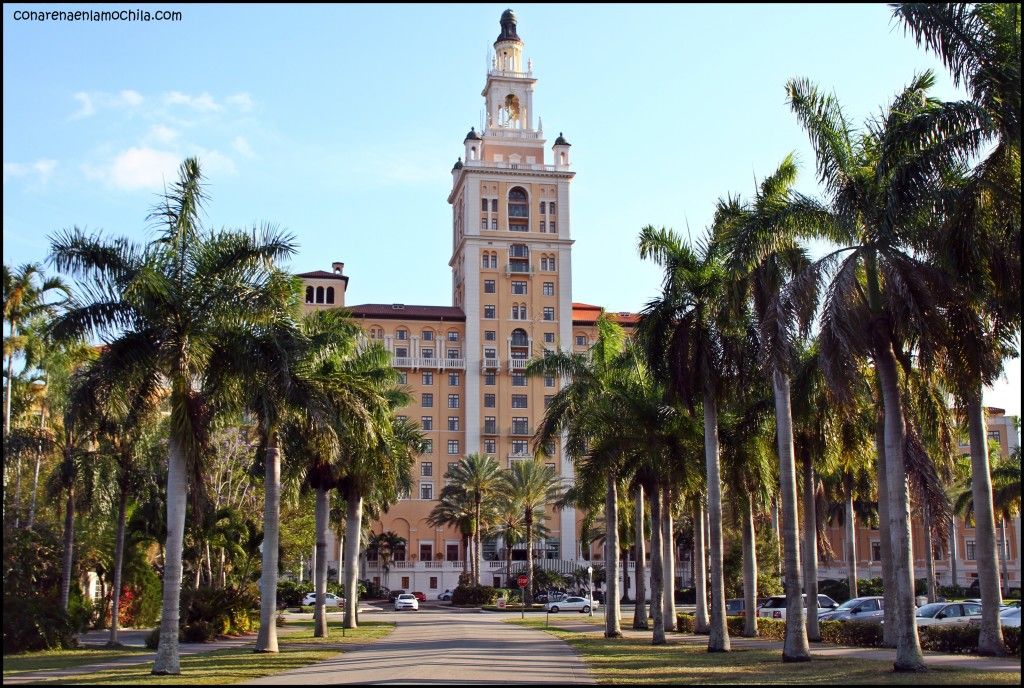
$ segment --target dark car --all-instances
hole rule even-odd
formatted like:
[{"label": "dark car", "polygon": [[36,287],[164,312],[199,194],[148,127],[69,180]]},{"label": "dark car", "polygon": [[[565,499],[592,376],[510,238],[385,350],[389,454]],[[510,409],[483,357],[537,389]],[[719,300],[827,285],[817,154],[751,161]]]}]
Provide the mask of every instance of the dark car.
[{"label": "dark car", "polygon": [[388,595],[388,599],[393,602],[399,595],[406,594],[406,591],[401,589],[397,589],[395,590],[391,590]]},{"label": "dark car", "polygon": [[426,597],[425,593],[419,591],[415,591],[411,593],[415,596],[417,600],[421,602],[425,602],[426,601]]}]

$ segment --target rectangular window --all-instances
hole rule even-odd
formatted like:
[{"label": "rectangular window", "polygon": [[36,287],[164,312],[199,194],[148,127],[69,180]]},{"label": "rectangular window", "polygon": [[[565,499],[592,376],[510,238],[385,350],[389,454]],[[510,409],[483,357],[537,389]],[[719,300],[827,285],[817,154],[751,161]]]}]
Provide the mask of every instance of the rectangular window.
[{"label": "rectangular window", "polygon": [[429,579],[429,588],[433,590],[438,589],[438,577],[432,575]]},{"label": "rectangular window", "polygon": [[482,212],[486,212],[488,211],[489,203],[489,199],[483,198],[481,200],[481,210]]},{"label": "rectangular window", "polygon": [[522,394],[512,394],[512,408],[528,408],[528,395]]},{"label": "rectangular window", "polygon": [[407,347],[396,347],[394,353],[395,357],[400,358],[404,358],[408,357],[408,351]]},{"label": "rectangular window", "polygon": [[544,408],[547,409],[550,407],[551,402],[553,398],[553,395],[545,395],[544,398]]},{"label": "rectangular window", "polygon": [[965,540],[965,558],[968,560],[976,560],[975,551],[975,540]]},{"label": "rectangular window", "polygon": [[546,228],[546,221],[542,220],[540,222],[540,230],[538,230],[542,233],[546,233],[547,229]]},{"label": "rectangular window", "polygon": [[543,339],[544,343],[549,344],[553,344],[555,340],[555,334],[552,332],[545,332],[543,335]]},{"label": "rectangular window", "polygon": [[543,282],[543,296],[554,296],[554,282]]},{"label": "rectangular window", "polygon": [[433,372],[422,372],[422,385],[433,385]]},{"label": "rectangular window", "polygon": [[498,210],[498,200],[497,198],[493,198],[492,200],[491,198],[491,211],[493,212],[497,212]]},{"label": "rectangular window", "polygon": [[486,319],[495,319],[495,306],[491,305],[484,305],[484,313],[483,317]]},{"label": "rectangular window", "polygon": [[459,431],[459,416],[448,416],[448,431],[455,432]]},{"label": "rectangular window", "polygon": [[429,330],[424,330],[422,333],[422,337],[423,341],[433,341],[434,337],[433,331]]},{"label": "rectangular window", "polygon": [[449,372],[448,377],[448,381],[450,386],[457,386],[460,384],[459,373],[455,372]]},{"label": "rectangular window", "polygon": [[458,394],[448,394],[448,408],[455,409],[460,407],[460,399]]},{"label": "rectangular window", "polygon": [[496,341],[496,331],[491,330],[487,330],[484,334],[484,341]]},{"label": "rectangular window", "polygon": [[555,321],[555,309],[552,307],[543,307],[543,321]]},{"label": "rectangular window", "polygon": [[420,482],[420,499],[425,500],[433,500],[433,482]]},{"label": "rectangular window", "polygon": [[484,420],[484,432],[488,434],[497,434],[497,428],[496,417],[492,416],[486,416]]},{"label": "rectangular window", "polygon": [[552,375],[544,375],[544,386],[547,388],[551,388],[555,387],[555,377]]},{"label": "rectangular window", "polygon": [[459,561],[459,544],[446,544],[446,561],[455,562]]},{"label": "rectangular window", "polygon": [[547,205],[545,201],[541,201],[540,204],[540,214],[546,214],[546,209]]},{"label": "rectangular window", "polygon": [[576,335],[575,340],[576,346],[587,346],[587,337],[584,335]]},{"label": "rectangular window", "polygon": [[457,455],[460,453],[459,448],[459,440],[448,440],[448,455]]},{"label": "rectangular window", "polygon": [[422,462],[421,465],[421,477],[432,477],[432,462]]},{"label": "rectangular window", "polygon": [[482,218],[481,221],[481,229],[483,230],[487,230],[488,228],[488,222],[486,218]]},{"label": "rectangular window", "polygon": [[396,333],[396,339],[400,341],[406,341],[408,338],[408,334],[406,330],[397,330]]},{"label": "rectangular window", "polygon": [[871,559],[873,562],[877,562],[881,560],[880,547],[879,541],[872,541],[870,547],[871,545]]},{"label": "rectangular window", "polygon": [[516,372],[511,375],[512,386],[519,387],[524,387],[527,383],[525,374],[520,372]]},{"label": "rectangular window", "polygon": [[[492,218],[491,221],[490,225],[490,229],[496,231],[498,228],[498,221],[496,218]],[[486,229],[486,227],[483,228]]]},{"label": "rectangular window", "polygon": [[459,333],[455,330],[447,332],[447,338],[449,342],[459,342]]},{"label": "rectangular window", "polygon": [[421,428],[424,430],[432,430],[432,416],[421,416]]},{"label": "rectangular window", "polygon": [[423,454],[432,454],[433,450],[433,439],[427,439],[423,441],[421,446]]},{"label": "rectangular window", "polygon": [[999,430],[991,430],[993,431],[988,431],[987,435],[988,439],[993,440],[1000,443],[1001,438],[1001,434]]},{"label": "rectangular window", "polygon": [[484,382],[485,386],[492,386],[496,384],[496,374],[493,372],[487,372],[484,376]]},{"label": "rectangular window", "polygon": [[527,281],[512,281],[511,286],[512,290],[512,294],[519,295],[527,295]]},{"label": "rectangular window", "polygon": [[548,214],[552,215],[556,213],[556,204],[554,201],[550,201],[552,202],[549,202],[549,212]]},{"label": "rectangular window", "polygon": [[528,434],[529,428],[529,419],[525,417],[513,417],[512,422],[512,433],[516,435],[523,435]]},{"label": "rectangular window", "polygon": [[556,231],[556,223],[553,219],[549,224],[549,229],[550,233],[555,233]]},{"label": "rectangular window", "polygon": [[528,447],[528,440],[513,440],[511,444],[512,446],[512,454],[516,456],[527,456],[529,452]]},{"label": "rectangular window", "polygon": [[484,280],[484,293],[491,294],[496,293],[496,285],[495,280]]},{"label": "rectangular window", "polygon": [[456,359],[460,357],[460,349],[454,348],[450,348],[447,352],[448,359]]},{"label": "rectangular window", "polygon": [[484,408],[496,408],[496,394],[484,394]]},{"label": "rectangular window", "polygon": [[492,439],[485,439],[483,442],[484,453],[495,454],[496,452],[496,440]]},{"label": "rectangular window", "polygon": [[407,384],[408,380],[407,372],[403,371],[398,372],[398,384]]},{"label": "rectangular window", "polygon": [[434,358],[434,352],[433,348],[421,348],[421,358],[430,359]]},{"label": "rectangular window", "polygon": [[433,405],[433,393],[423,393],[421,399],[421,406],[425,408],[431,408]]}]

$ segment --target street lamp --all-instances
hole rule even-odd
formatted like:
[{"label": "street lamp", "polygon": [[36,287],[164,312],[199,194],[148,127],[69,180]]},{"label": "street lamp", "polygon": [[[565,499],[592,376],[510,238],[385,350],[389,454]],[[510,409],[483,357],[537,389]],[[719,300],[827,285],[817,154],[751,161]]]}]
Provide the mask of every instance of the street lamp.
[{"label": "street lamp", "polygon": [[587,567],[588,579],[588,592],[590,600],[589,609],[589,615],[592,619],[593,615],[593,569],[592,565]]}]

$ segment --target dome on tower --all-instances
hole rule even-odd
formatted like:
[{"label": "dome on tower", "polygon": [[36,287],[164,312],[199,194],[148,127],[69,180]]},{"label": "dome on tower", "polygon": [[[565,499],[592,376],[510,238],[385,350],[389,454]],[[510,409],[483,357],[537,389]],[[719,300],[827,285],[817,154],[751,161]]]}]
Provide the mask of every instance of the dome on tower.
[{"label": "dome on tower", "polygon": [[457,161],[454,165],[453,167],[453,171],[461,169],[464,167],[463,163],[460,156]]},{"label": "dome on tower", "polygon": [[507,9],[502,13],[500,21],[501,32],[495,42],[510,41],[523,42],[518,36],[516,30],[516,25],[517,21],[514,13],[511,9]]},{"label": "dome on tower", "polygon": [[475,127],[471,127],[470,132],[465,136],[464,142],[470,140],[481,140],[480,136],[475,132]]},{"label": "dome on tower", "polygon": [[572,146],[564,137],[562,132],[560,132],[553,145],[557,145]]}]

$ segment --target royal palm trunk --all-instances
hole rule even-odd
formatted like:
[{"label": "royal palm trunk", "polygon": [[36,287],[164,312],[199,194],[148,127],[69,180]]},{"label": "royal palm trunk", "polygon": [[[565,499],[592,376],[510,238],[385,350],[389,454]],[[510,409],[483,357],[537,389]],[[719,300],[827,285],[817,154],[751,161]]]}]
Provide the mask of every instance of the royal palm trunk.
[{"label": "royal palm trunk", "polygon": [[957,535],[956,516],[950,518],[948,542],[948,548],[950,563],[951,584],[954,589],[954,597],[959,597],[958,556],[958,548]]},{"label": "royal palm trunk", "polygon": [[695,601],[695,632],[699,634],[708,633],[709,627],[707,604],[706,560],[705,529],[705,513],[702,505],[698,499],[694,511],[693,546]]},{"label": "royal palm trunk", "polygon": [[316,595],[314,611],[314,637],[328,637],[328,632],[325,603],[326,599],[327,573],[327,548],[329,505],[329,497],[327,488],[318,487],[316,491],[315,519],[316,531],[316,548],[314,579],[314,588]]},{"label": "royal palm trunk", "polygon": [[889,529],[884,524],[888,524],[889,502],[886,471],[885,436],[885,422],[883,416],[879,416],[876,426],[877,480],[879,522],[879,539],[883,588],[883,646],[888,647],[896,647],[896,625],[893,617],[895,609],[895,587],[892,577],[892,547]]},{"label": "royal palm trunk", "polygon": [[163,584],[163,597],[158,647],[152,673],[158,675],[180,675],[180,662],[178,640],[181,589],[183,572],[182,563],[183,543],[188,487],[185,458],[181,441],[172,435],[169,440],[167,488],[167,507],[166,516],[167,530]]},{"label": "royal palm trunk", "polygon": [[784,589],[787,600],[787,618],[791,622],[786,624],[783,651],[783,661],[810,661],[810,654],[805,624],[805,613],[800,596],[803,587],[799,541],[795,460],[793,441],[790,385],[788,376],[776,369],[773,373],[773,387],[776,413],[778,450],[780,466],[781,542],[783,557]]},{"label": "royal palm trunk", "polygon": [[607,485],[605,510],[606,526],[605,550],[606,574],[606,591],[605,610],[606,616],[605,637],[614,638],[622,637],[620,619],[621,599],[620,582],[621,576],[619,554],[617,484],[615,471],[609,471],[606,481]]},{"label": "royal palm trunk", "polygon": [[635,598],[633,628],[640,630],[648,630],[648,615],[646,603],[646,573],[644,529],[644,490],[642,485],[637,485],[635,499],[634,533],[635,551],[635,560],[634,577],[636,582],[635,587]]},{"label": "royal palm trunk", "polygon": [[746,504],[742,527],[744,594],[744,637],[757,637],[756,601],[757,597],[757,574],[756,541],[754,530],[754,513],[752,504]]},{"label": "royal palm trunk", "polygon": [[710,389],[706,389],[704,396],[704,432],[710,538],[710,572],[712,592],[708,652],[721,652],[730,651],[731,647],[725,616],[725,596],[723,566],[722,520],[721,487],[719,448],[717,422],[717,403]]},{"label": "royal palm trunk", "polygon": [[345,497],[347,509],[344,559],[345,581],[345,605],[343,627],[348,628],[357,628],[358,622],[357,612],[358,606],[358,561],[359,555],[363,505],[362,498],[354,487],[349,487],[346,491]]},{"label": "royal palm trunk", "polygon": [[662,558],[663,554],[661,520],[662,516],[661,493],[658,485],[653,485],[649,495],[651,514],[651,530],[652,534],[651,545],[651,609],[653,628],[652,645],[666,645],[665,625],[662,602],[663,590],[663,575]]},{"label": "royal palm trunk", "polygon": [[662,562],[663,570],[663,606],[666,630],[675,630],[676,626],[675,599],[675,563],[674,530],[672,511],[673,500],[670,486],[666,485],[663,489],[662,512],[662,544],[664,551]]},{"label": "royal palm trunk", "polygon": [[61,597],[60,602],[62,610],[67,611],[69,606],[70,589],[72,577],[74,538],[74,513],[75,493],[73,482],[67,489],[67,495],[65,511],[65,515],[62,572],[61,581]]},{"label": "royal palm trunk", "polygon": [[276,629],[277,584],[279,547],[280,499],[280,451],[277,445],[276,433],[271,433],[265,455],[264,498],[264,536],[262,546],[262,564],[260,581],[261,603],[261,621],[255,649],[256,652],[279,652]]},{"label": "royal palm trunk", "polygon": [[122,574],[128,494],[123,483],[119,490],[118,517],[115,545],[113,579],[111,620],[110,633],[108,645],[117,647],[118,643],[120,596],[122,583]]},{"label": "royal palm trunk", "polygon": [[932,531],[930,517],[930,511],[927,502],[922,505],[923,517],[924,545],[926,561],[927,593],[927,598],[929,603],[934,603],[937,599],[935,580],[934,555],[932,541]]},{"label": "royal palm trunk", "polygon": [[997,655],[1005,653],[998,614],[1001,601],[995,537],[995,523],[988,450],[980,388],[977,388],[967,402],[972,474],[972,493],[974,508],[976,548],[976,555],[980,596],[982,601],[982,618],[978,646],[979,653]]},{"label": "royal palm trunk", "polygon": [[806,612],[806,622],[808,641],[820,642],[820,634],[817,615],[817,540],[815,494],[815,476],[810,451],[804,448],[802,455],[802,460],[804,484],[804,542],[805,546],[804,557],[804,585]]},{"label": "royal palm trunk", "polygon": [[848,581],[850,599],[858,597],[858,578],[856,554],[856,538],[855,517],[853,507],[853,494],[848,476],[845,485],[846,498],[845,502],[846,557],[848,573]]},{"label": "royal palm trunk", "polygon": [[533,560],[533,509],[528,504],[524,512],[524,516],[526,547],[526,564],[527,586],[524,592],[524,607],[528,608],[532,605],[533,601],[534,569]]}]

